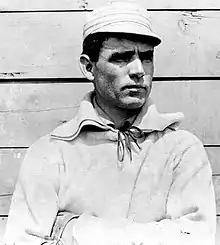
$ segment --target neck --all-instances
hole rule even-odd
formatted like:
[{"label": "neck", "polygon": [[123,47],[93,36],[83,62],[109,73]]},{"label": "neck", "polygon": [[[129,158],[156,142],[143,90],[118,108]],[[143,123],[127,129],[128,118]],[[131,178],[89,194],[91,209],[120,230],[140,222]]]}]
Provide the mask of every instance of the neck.
[{"label": "neck", "polygon": [[139,107],[137,110],[127,110],[122,108],[116,107],[114,107],[110,105],[104,101],[98,96],[96,94],[95,100],[96,98],[96,102],[98,105],[102,110],[111,120],[114,124],[116,128],[120,127],[124,121],[125,121],[137,115],[140,111]]}]

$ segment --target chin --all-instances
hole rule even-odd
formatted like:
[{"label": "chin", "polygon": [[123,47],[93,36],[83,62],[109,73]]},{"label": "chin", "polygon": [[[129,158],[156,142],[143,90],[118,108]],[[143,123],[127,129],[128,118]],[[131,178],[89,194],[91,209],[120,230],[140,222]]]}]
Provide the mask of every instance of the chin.
[{"label": "chin", "polygon": [[140,109],[145,103],[146,102],[146,98],[141,98],[143,99],[137,98],[130,98],[125,100],[124,100],[121,105],[121,106],[123,109],[132,110]]}]

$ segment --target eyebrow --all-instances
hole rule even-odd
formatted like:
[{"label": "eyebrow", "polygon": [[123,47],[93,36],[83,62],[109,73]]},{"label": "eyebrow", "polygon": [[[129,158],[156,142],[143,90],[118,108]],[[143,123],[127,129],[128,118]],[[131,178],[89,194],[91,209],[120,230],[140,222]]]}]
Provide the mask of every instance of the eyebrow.
[{"label": "eyebrow", "polygon": [[135,53],[135,51],[133,50],[124,50],[122,51],[117,51],[113,52],[109,58],[109,60],[114,60],[116,58],[120,58],[118,57],[124,56],[128,57],[134,55]]},{"label": "eyebrow", "polygon": [[138,52],[140,58],[147,57],[153,57],[154,53],[154,51],[152,50],[146,50],[148,51]]},{"label": "eyebrow", "polygon": [[[120,58],[122,56],[129,57],[135,54],[135,50],[131,49],[133,50],[129,50],[115,51],[114,54],[113,52],[109,58],[109,60],[114,60],[116,58]],[[138,51],[138,55],[141,57],[152,57],[154,53],[154,51],[152,50],[149,50],[145,51]]]}]

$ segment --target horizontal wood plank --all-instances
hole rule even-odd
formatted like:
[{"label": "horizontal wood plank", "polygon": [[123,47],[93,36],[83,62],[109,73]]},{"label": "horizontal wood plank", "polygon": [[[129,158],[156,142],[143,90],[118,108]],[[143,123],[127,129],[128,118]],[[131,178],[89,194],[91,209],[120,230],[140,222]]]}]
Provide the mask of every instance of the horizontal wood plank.
[{"label": "horizontal wood plank", "polygon": [[9,196],[0,196],[0,216],[4,216],[8,215],[10,207],[12,195],[7,195]]},{"label": "horizontal wood plank", "polygon": [[213,175],[217,175],[220,174],[220,147],[206,147],[205,149],[212,167],[212,169]]},{"label": "horizontal wood plank", "polygon": [[180,127],[184,129],[188,130],[198,136],[202,141],[205,145],[211,144],[212,145],[220,143],[220,129],[219,125],[220,117],[220,109],[219,111],[220,99],[219,95],[220,87],[220,81],[204,81],[200,82],[194,81],[190,81],[186,82],[158,82],[154,83],[152,93],[152,97],[160,112],[172,112],[181,111],[185,114],[185,118]]},{"label": "horizontal wood plank", "polygon": [[[0,147],[27,147],[41,136],[50,132],[56,127],[62,123],[71,119],[75,115],[80,101],[87,92],[93,89],[92,83],[83,83],[67,84],[63,83],[61,84],[2,84],[0,88],[0,116],[1,128]],[[153,82],[152,97],[160,112],[171,112],[182,111],[185,115],[185,119],[182,124],[181,128],[189,130],[198,136],[206,145],[210,144],[212,145],[220,143],[220,129],[219,125],[220,117],[220,112],[219,108],[220,100],[219,94],[220,88],[220,81],[209,81],[193,82],[190,81],[186,82]]]},{"label": "horizontal wood plank", "polygon": [[[17,179],[20,167],[21,164],[24,158],[26,151],[26,149],[1,149],[0,152],[0,196],[2,196],[3,200],[7,200],[7,196],[13,193],[14,189]],[[1,211],[0,214],[1,216]]]},{"label": "horizontal wood plank", "polygon": [[0,245],[4,245],[3,239],[5,232],[7,220],[8,219],[4,217],[0,217]]},{"label": "horizontal wood plank", "polygon": [[[0,5],[0,9],[4,11],[11,10],[18,10],[22,11],[33,10],[50,10],[71,9],[91,9],[105,4],[109,2],[108,0],[40,0],[36,1],[32,0],[27,1],[23,0],[1,0]],[[193,0],[189,1],[189,0],[185,1],[167,0],[166,1],[162,0],[153,1],[149,0],[138,0],[138,2],[144,6],[149,9],[207,9],[215,9],[220,8],[220,4],[218,0]],[[125,3],[131,0],[124,0]]]},{"label": "horizontal wood plank", "polygon": [[[0,152],[0,215],[7,215],[9,208],[12,194],[14,190],[21,163],[22,163],[27,149],[1,149]],[[212,167],[213,173],[213,180],[215,188],[217,208],[218,214],[220,214],[220,178],[219,173],[220,159],[220,147],[214,148],[209,146],[206,150]]]},{"label": "horizontal wood plank", "polygon": [[216,218],[216,238],[215,245],[220,245],[220,218],[218,215]]},{"label": "horizontal wood plank", "polygon": [[[0,14],[0,28],[3,34],[0,40],[0,51],[1,55],[0,64],[0,77],[6,78],[9,77],[82,77],[78,64],[78,58],[81,52],[82,32],[82,28],[85,18],[86,12],[57,12],[55,13],[45,13],[5,14]],[[177,11],[173,12],[167,11],[160,12],[154,10],[151,14],[155,31],[163,38],[163,43],[156,49],[155,60],[155,76],[220,76],[220,47],[219,43],[220,29],[220,11],[199,11],[195,12]]]},{"label": "horizontal wood plank", "polygon": [[213,176],[213,183],[215,191],[216,208],[216,213],[220,215],[220,177],[219,175],[217,176]]},{"label": "horizontal wood plank", "polygon": [[1,85],[0,93],[1,97],[0,104],[0,116],[1,128],[0,147],[10,146],[27,147],[41,136],[50,132],[56,127],[68,120],[74,117],[80,101],[86,92],[92,89],[92,84],[79,84],[25,84],[19,85],[7,84]]}]

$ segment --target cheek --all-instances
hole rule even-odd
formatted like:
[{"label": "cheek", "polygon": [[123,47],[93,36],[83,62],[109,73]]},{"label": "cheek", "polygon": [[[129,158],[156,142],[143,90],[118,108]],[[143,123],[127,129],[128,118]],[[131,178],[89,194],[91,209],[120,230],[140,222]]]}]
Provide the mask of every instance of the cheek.
[{"label": "cheek", "polygon": [[145,64],[144,67],[145,74],[152,76],[154,72],[154,64],[152,63],[150,64]]},{"label": "cheek", "polygon": [[97,78],[97,82],[100,83],[109,90],[119,90],[121,85],[121,81],[123,77],[123,75],[122,70],[116,67],[112,66],[106,66],[99,70],[99,74]]},{"label": "cheek", "polygon": [[104,69],[106,70],[100,70],[96,73],[94,82],[95,90],[104,98],[108,100],[109,100],[114,97],[115,92],[114,83],[115,79],[115,75],[108,70]]}]

